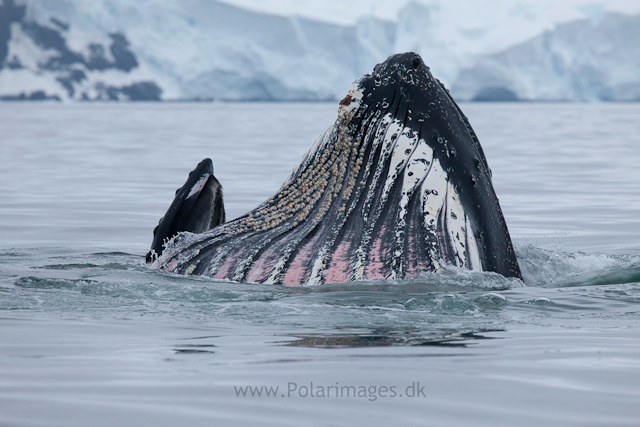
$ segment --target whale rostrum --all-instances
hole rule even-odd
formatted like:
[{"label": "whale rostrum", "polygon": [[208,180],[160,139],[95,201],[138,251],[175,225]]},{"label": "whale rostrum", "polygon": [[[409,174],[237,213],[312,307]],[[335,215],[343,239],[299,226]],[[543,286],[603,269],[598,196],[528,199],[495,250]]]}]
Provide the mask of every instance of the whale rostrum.
[{"label": "whale rostrum", "polygon": [[243,282],[270,283],[294,286],[355,281],[415,278],[426,272],[437,272],[448,266],[499,273],[508,277],[522,278],[506,223],[492,185],[491,173],[479,142],[467,119],[441,83],[432,76],[429,69],[415,52],[392,56],[355,82],[339,105],[337,121],[319,137],[277,193],[250,212],[229,222],[224,222],[222,188],[214,176],[210,160],[206,159],[191,173],[187,182],[176,194],[176,199],[154,233],[154,243],[147,260],[151,265],[180,274],[196,274]]}]

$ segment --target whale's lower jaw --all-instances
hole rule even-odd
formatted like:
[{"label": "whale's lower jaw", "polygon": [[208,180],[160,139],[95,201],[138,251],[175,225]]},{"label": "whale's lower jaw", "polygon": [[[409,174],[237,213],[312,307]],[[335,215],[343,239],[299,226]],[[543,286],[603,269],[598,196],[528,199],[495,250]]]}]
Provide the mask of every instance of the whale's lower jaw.
[{"label": "whale's lower jaw", "polygon": [[500,207],[492,187],[489,169],[476,137],[457,106],[423,64],[416,65],[414,54],[404,54],[389,59],[371,75],[356,81],[339,107],[338,120],[316,142],[279,191],[271,198],[248,214],[201,234],[181,233],[169,242],[155,265],[169,271],[184,274],[197,274],[243,282],[275,283],[293,286],[368,280],[401,279],[419,276],[422,272],[435,272],[448,265],[471,269],[497,272],[506,276],[521,277]]},{"label": "whale's lower jaw", "polygon": [[[320,141],[324,153],[339,150],[339,154],[327,156],[325,177],[319,183],[315,174],[306,175],[304,170],[261,208],[238,220],[228,223],[202,235],[184,235],[175,243],[179,251],[176,258],[162,266],[176,273],[202,274],[221,279],[262,283],[279,283],[292,286],[367,280],[399,279],[418,276],[422,272],[437,271],[446,264],[472,269],[482,269],[475,236],[455,189],[430,148],[419,136],[387,115],[378,122],[376,129],[362,129],[371,136],[379,135],[369,149],[351,156],[356,150],[351,147],[337,147],[337,130],[325,134],[326,141]],[[181,245],[183,240],[194,239],[188,251]],[[290,193],[297,201],[287,200]]]}]

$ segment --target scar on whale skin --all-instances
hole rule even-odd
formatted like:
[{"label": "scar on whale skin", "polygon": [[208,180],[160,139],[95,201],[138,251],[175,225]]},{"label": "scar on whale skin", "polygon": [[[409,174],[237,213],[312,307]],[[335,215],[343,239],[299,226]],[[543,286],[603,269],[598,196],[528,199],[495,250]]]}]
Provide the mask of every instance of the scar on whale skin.
[{"label": "scar on whale skin", "polygon": [[225,223],[222,188],[214,176],[211,161],[207,158],[193,171],[156,229],[148,261],[152,266],[180,274],[195,274],[243,282],[268,283],[299,286],[362,280],[403,279],[417,277],[424,272],[438,272],[448,265],[474,270],[495,272],[508,277],[522,278],[509,233],[492,184],[491,173],[478,139],[464,114],[416,53],[395,54],[354,82],[347,94],[339,103],[337,120],[316,141],[277,193],[249,213]]}]

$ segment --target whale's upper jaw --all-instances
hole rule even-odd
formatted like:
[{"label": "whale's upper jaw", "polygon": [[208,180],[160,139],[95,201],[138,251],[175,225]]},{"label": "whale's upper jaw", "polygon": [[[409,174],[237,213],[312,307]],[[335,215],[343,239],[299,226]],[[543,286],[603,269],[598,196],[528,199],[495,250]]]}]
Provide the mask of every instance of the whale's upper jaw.
[{"label": "whale's upper jaw", "polygon": [[[413,132],[433,150],[433,160],[442,167],[443,175],[454,190],[477,243],[480,269],[497,272],[508,277],[522,278],[509,233],[497,198],[492,185],[491,171],[477,137],[467,119],[442,83],[434,77],[419,55],[410,52],[391,56],[382,63],[375,66],[372,74],[364,76],[353,84],[358,87],[362,101],[359,106],[361,112],[372,109],[386,109],[386,114]],[[443,250],[445,262],[456,265],[455,256],[450,249]],[[472,261],[462,263],[467,268],[475,267]],[[415,156],[415,150],[409,156]]]},{"label": "whale's upper jaw", "polygon": [[395,55],[355,82],[339,106],[337,121],[316,142],[277,193],[248,214],[199,235],[178,235],[155,265],[177,273],[199,274],[245,282],[276,283],[295,286],[363,280],[414,277],[425,271],[437,271],[446,265],[496,272],[508,277],[521,277],[507,228],[491,183],[490,172],[476,136],[459,108],[415,53]]}]

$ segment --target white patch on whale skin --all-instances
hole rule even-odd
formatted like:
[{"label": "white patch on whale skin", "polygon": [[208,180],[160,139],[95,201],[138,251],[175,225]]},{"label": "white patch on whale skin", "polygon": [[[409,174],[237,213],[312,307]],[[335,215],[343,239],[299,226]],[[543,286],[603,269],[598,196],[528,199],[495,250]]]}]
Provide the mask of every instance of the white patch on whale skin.
[{"label": "white patch on whale skin", "polygon": [[[433,156],[433,151],[423,138],[418,140],[416,135],[410,141],[412,151],[404,170],[402,194],[398,216],[398,220],[404,220],[407,213],[408,204],[411,197],[420,183],[424,180],[428,173]],[[418,143],[413,142],[417,140]]]},{"label": "white patch on whale skin", "polygon": [[313,265],[311,274],[305,285],[306,286],[313,286],[322,284],[322,274],[324,267],[325,260],[328,247],[327,249],[326,244],[321,250],[315,260]]},{"label": "white patch on whale skin", "polygon": [[446,214],[447,228],[449,232],[449,239],[453,246],[453,250],[455,255],[455,265],[459,267],[467,267],[466,250],[467,233],[466,224],[466,216],[453,185],[449,181],[447,191],[447,210]]},{"label": "white patch on whale skin", "polygon": [[[361,212],[362,219],[366,224],[368,220],[377,184],[380,180],[382,173],[382,168],[377,166],[391,154],[391,149],[384,137],[387,134],[388,128],[394,120],[390,114],[386,114],[379,119],[379,123],[372,138],[371,154],[366,164],[364,175],[367,179],[373,173],[365,198],[364,206]],[[353,280],[362,280],[364,276],[365,266],[365,262],[367,258],[367,253],[364,248],[370,242],[370,229],[365,229],[361,238],[360,246],[356,249],[351,272]],[[381,158],[378,162],[374,164],[375,156],[374,154],[381,143],[387,145],[381,149]],[[369,134],[366,138],[369,139]]]},{"label": "white patch on whale skin", "polygon": [[467,239],[467,252],[469,255],[469,259],[470,265],[466,266],[472,270],[482,270],[482,266],[476,239],[471,224],[467,215],[465,219],[466,224],[465,224]]},{"label": "white patch on whale skin", "polygon": [[[403,265],[402,261],[404,248],[403,249],[406,225],[405,219],[407,212],[408,204],[417,182],[414,179],[414,171],[420,173],[420,166],[411,163],[410,159],[418,142],[418,133],[408,128],[404,128],[396,140],[385,185],[384,199],[386,200],[391,190],[401,178],[402,185],[400,202],[394,230],[395,238],[395,246],[391,256],[392,276],[403,277]],[[423,168],[422,175],[426,174],[426,168]]]},{"label": "white patch on whale skin", "polygon": [[357,110],[360,106],[364,93],[360,85],[360,79],[357,79],[351,86],[345,98],[351,101],[347,103],[340,103],[339,112],[339,119],[341,115],[349,115]]},{"label": "white patch on whale skin", "polygon": [[373,159],[372,157],[366,168],[368,172],[374,167],[374,174],[365,199],[365,209],[363,209],[363,220],[367,222],[371,205],[376,191],[377,185],[383,172],[382,168],[376,166],[383,163],[391,153],[391,141],[384,137],[388,134],[389,127],[396,122],[390,114],[387,114],[380,119],[380,124],[376,132],[371,150],[374,152],[382,140],[382,146],[380,159],[376,165],[372,165]]},{"label": "white patch on whale skin", "polygon": [[402,121],[396,120],[388,127],[387,135],[392,132],[391,136],[385,137],[385,143],[389,138],[389,144],[393,144],[393,149],[390,162],[389,169],[385,184],[383,199],[387,199],[390,191],[394,184],[398,179],[404,167],[418,140],[418,135],[409,129],[403,128]]},{"label": "white patch on whale skin", "polygon": [[286,256],[281,257],[273,267],[267,279],[262,283],[267,284],[275,284],[279,281],[281,273],[289,256],[285,255]]},{"label": "white patch on whale skin", "polygon": [[[416,190],[427,176],[433,156],[433,150],[429,146],[424,139],[418,139],[418,134],[407,129],[402,133],[406,141],[399,141],[396,147],[395,154],[402,149],[404,154],[409,156],[404,169],[404,175],[402,179],[402,191],[396,223],[395,235],[396,241],[396,248],[393,257],[393,263],[397,264],[398,274],[402,277],[402,260],[406,226],[406,218],[410,200]],[[408,154],[406,150],[411,150]]]},{"label": "white patch on whale skin", "polygon": [[[404,135],[403,134],[404,127],[402,121],[394,118],[390,115],[383,117],[384,129],[384,139],[381,134],[375,137],[382,139],[382,145],[379,164],[383,164],[389,161],[389,168],[384,185],[384,189],[379,202],[379,206],[384,206],[388,198],[390,191],[401,172],[404,166],[407,156],[403,153],[418,139]],[[364,232],[360,247],[356,251],[357,259],[355,264],[351,270],[356,280],[361,280],[364,273],[364,261],[368,254],[364,249],[369,243],[373,226],[377,220],[376,216],[371,224]],[[366,210],[369,212],[365,214],[365,220],[370,218],[369,214],[372,200],[381,177],[383,168],[378,167],[374,175],[374,179],[370,187],[365,204]],[[379,207],[374,211],[374,215],[380,215]],[[391,280],[396,272],[392,271]],[[385,118],[388,124],[384,122]]]},{"label": "white patch on whale skin", "polygon": [[[361,280],[364,278],[365,266],[365,262],[368,256],[367,248],[371,240],[371,234],[373,230],[373,226],[378,218],[372,218],[377,211],[374,208],[373,215],[371,211],[373,202],[378,184],[382,178],[383,168],[378,166],[367,164],[367,169],[375,168],[365,200],[362,212],[362,217],[365,223],[373,220],[368,227],[363,230],[363,234],[361,238],[359,247],[355,250],[355,259],[351,269],[351,274],[354,280]],[[387,162],[394,152],[395,141],[399,136],[402,130],[402,122],[396,119],[391,114],[387,114],[380,119],[380,124],[376,132],[372,148],[373,153],[381,143],[380,155],[377,164],[381,165]],[[385,191],[379,204],[384,204],[388,195],[388,190]]]},{"label": "white patch on whale skin", "polygon": [[188,199],[189,198],[203,189],[211,175],[207,173],[202,176],[192,187],[189,193],[186,198]]},{"label": "white patch on whale skin", "polygon": [[441,250],[437,242],[438,230],[438,216],[444,205],[446,194],[448,181],[448,177],[446,173],[443,169],[438,159],[434,158],[430,168],[422,184],[420,197],[421,197],[424,226],[429,233],[433,236],[433,241],[425,242],[427,251],[436,271],[440,270],[444,266],[440,264],[442,259]]},{"label": "white patch on whale skin", "polygon": [[[434,238],[426,244],[427,251],[436,271],[444,267],[443,262],[445,248],[440,245],[450,245],[455,258],[453,261],[455,266],[482,271],[482,266],[476,240],[469,220],[460,201],[460,197],[453,184],[448,180],[448,176],[438,160],[434,158],[431,166],[422,184],[421,191],[422,208],[424,216],[424,225],[428,231]],[[443,224],[439,224],[438,219],[443,214],[448,235],[444,234]],[[446,206],[446,212],[442,211]]]}]

